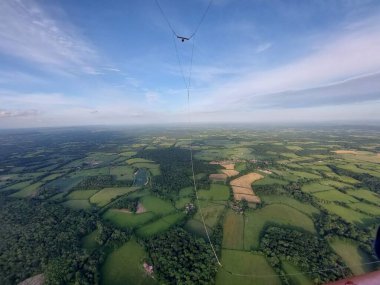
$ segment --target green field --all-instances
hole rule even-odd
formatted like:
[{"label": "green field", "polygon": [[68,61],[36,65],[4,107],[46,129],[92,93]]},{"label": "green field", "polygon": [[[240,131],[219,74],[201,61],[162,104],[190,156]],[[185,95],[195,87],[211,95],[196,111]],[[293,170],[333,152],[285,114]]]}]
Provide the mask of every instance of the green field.
[{"label": "green field", "polygon": [[[267,261],[264,256],[253,254],[249,252],[223,249],[221,261],[223,265],[223,268],[219,268],[216,278],[216,285],[229,285],[233,284],[246,285],[280,285],[281,281]],[[236,274],[251,275],[253,276],[239,276],[233,275],[226,271],[227,270]]]},{"label": "green field", "polygon": [[380,207],[378,206],[373,205],[365,203],[361,203],[361,202],[359,203],[353,203],[348,206],[351,208],[357,210],[359,210],[368,214],[374,216],[378,218],[380,215]]},{"label": "green field", "polygon": [[73,200],[81,200],[88,199],[92,196],[97,192],[100,190],[77,190],[79,191],[74,191],[70,193],[66,197],[66,199]]},{"label": "green field", "polygon": [[187,204],[191,203],[192,199],[189,197],[183,197],[175,201],[175,207],[178,209],[183,209]]},{"label": "green field", "polygon": [[[184,229],[191,233],[197,235],[195,236],[203,237],[205,240],[207,237],[204,227],[202,222],[194,219],[191,219],[187,221],[184,227]],[[208,228],[208,230],[212,230],[210,229]]]},{"label": "green field", "polygon": [[321,204],[324,208],[330,212],[339,216],[346,221],[350,223],[363,223],[371,219],[371,217],[348,208],[347,208],[333,203],[330,203],[326,204]]},{"label": "green field", "polygon": [[276,184],[282,185],[286,185],[289,183],[288,181],[277,178],[276,177],[278,176],[272,175],[267,175],[262,179],[258,180],[253,183],[253,186],[269,185]]},{"label": "green field", "polygon": [[144,207],[147,211],[150,211],[158,215],[165,215],[175,211],[175,207],[168,201],[163,200],[157,197],[148,195],[150,196],[144,196],[141,200],[142,203]]},{"label": "green field", "polygon": [[247,213],[245,217],[244,240],[244,246],[246,250],[250,250],[252,248],[258,248],[259,244],[259,240],[260,234],[264,227],[267,223],[282,225],[287,225],[304,229],[312,233],[316,233],[313,222],[310,217],[295,209],[286,205],[280,204],[273,204],[264,207],[264,208]]},{"label": "green field", "polygon": [[351,196],[343,193],[335,189],[333,190],[326,191],[320,192],[314,192],[313,195],[314,196],[320,199],[328,201],[332,201],[343,202],[347,203],[358,202],[358,200]]},{"label": "green field", "polygon": [[347,193],[348,194],[355,197],[380,205],[380,195],[366,189],[357,189],[353,190],[348,190]]},{"label": "green field", "polygon": [[143,163],[153,163],[153,161],[141,158],[130,158],[132,159],[128,159],[127,162],[128,164]]},{"label": "green field", "polygon": [[110,175],[116,176],[116,179],[119,180],[133,180],[134,176],[134,169],[131,167],[127,165],[128,166],[119,166],[111,167],[110,170]]},{"label": "green field", "polygon": [[150,173],[154,176],[160,175],[160,169],[158,164],[150,163],[134,163],[133,166],[139,168],[144,168],[148,169]]},{"label": "green field", "polygon": [[32,184],[13,194],[10,196],[15,197],[22,198],[34,196],[42,184],[41,182],[37,182],[37,183]]},{"label": "green field", "polygon": [[338,181],[332,180],[327,180],[325,179],[320,182],[320,183],[324,185],[327,185],[338,188],[352,188],[353,186],[349,184],[343,183]]},{"label": "green field", "polygon": [[147,237],[152,236],[165,231],[175,224],[180,221],[185,217],[185,213],[181,212],[179,213],[174,213],[167,216],[163,217],[158,220],[143,226],[136,231],[137,235],[141,237]]},{"label": "green field", "polygon": [[286,274],[290,274],[287,277],[291,280],[291,284],[296,285],[313,285],[314,283],[305,275],[300,271],[292,264],[286,261],[282,261],[282,267]]},{"label": "green field", "polygon": [[188,187],[181,189],[179,192],[179,196],[182,197],[193,196],[194,194],[194,188],[192,187]]},{"label": "green field", "polygon": [[229,187],[225,185],[217,184],[211,184],[210,189],[211,190],[200,190],[198,191],[198,195],[199,199],[212,200],[218,201],[222,200],[225,201],[229,199],[230,193]]},{"label": "green field", "polygon": [[106,285],[120,285],[131,284],[142,285],[157,284],[155,280],[148,276],[145,272],[143,266],[144,259],[147,259],[147,254],[142,247],[136,241],[132,239],[121,247],[109,254],[101,268],[101,284]]},{"label": "green field", "polygon": [[113,199],[131,192],[136,190],[138,188],[134,187],[120,187],[118,188],[105,188],[98,192],[89,199],[91,203],[101,207],[107,204],[113,200]]},{"label": "green field", "polygon": [[96,237],[99,233],[99,230],[97,229],[95,230],[84,237],[83,236],[82,243],[83,248],[84,248],[90,252],[91,252],[99,246],[98,242],[96,241]]},{"label": "green field", "polygon": [[117,226],[123,228],[133,228],[141,226],[149,222],[155,218],[155,214],[151,212],[140,213],[138,214],[123,212],[117,209],[109,209],[104,213],[103,218],[110,221]]},{"label": "green field", "polygon": [[91,205],[88,200],[70,200],[65,202],[62,204],[72,209],[79,210],[81,209],[86,210],[91,208]]},{"label": "green field", "polygon": [[309,193],[319,192],[322,191],[327,191],[334,190],[336,189],[328,185],[323,185],[319,183],[310,183],[302,186],[302,191]]},{"label": "green field", "polygon": [[373,268],[368,265],[362,265],[360,264],[371,262],[369,258],[363,251],[358,248],[358,244],[353,241],[345,239],[334,239],[331,241],[329,241],[329,244],[338,255],[341,256],[344,261],[349,267],[354,274],[354,275],[358,275],[369,271]]},{"label": "green field", "polygon": [[[207,226],[211,228],[215,226],[219,219],[225,208],[225,205],[216,204],[211,202],[205,201],[200,201],[202,211],[204,220]],[[202,221],[201,214],[200,215],[200,210],[198,207],[198,212],[194,215],[194,219],[199,220],[197,221]]]},{"label": "green field", "polygon": [[222,241],[223,248],[230,249],[244,249],[244,219],[243,215],[237,213],[231,210],[228,210],[225,217],[224,221],[223,242]]},{"label": "green field", "polygon": [[319,175],[307,172],[296,171],[292,171],[291,173],[296,176],[300,179],[304,178],[309,179],[318,179],[322,177],[320,176]]},{"label": "green field", "polygon": [[320,212],[318,209],[311,205],[306,203],[301,202],[293,198],[283,195],[260,195],[261,200],[266,204],[283,204],[287,205],[304,213],[308,215],[317,214]]}]

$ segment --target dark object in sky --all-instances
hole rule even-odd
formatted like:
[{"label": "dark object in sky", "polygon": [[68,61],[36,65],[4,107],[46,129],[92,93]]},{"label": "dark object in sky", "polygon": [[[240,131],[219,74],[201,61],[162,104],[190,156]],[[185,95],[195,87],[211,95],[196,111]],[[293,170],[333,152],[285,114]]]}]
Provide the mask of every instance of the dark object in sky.
[{"label": "dark object in sky", "polygon": [[380,227],[379,225],[377,232],[376,238],[374,244],[374,249],[376,254],[379,259],[380,259]]},{"label": "dark object in sky", "polygon": [[179,40],[180,38],[183,43],[185,40],[189,40],[189,38],[180,36],[177,35],[177,37]]}]

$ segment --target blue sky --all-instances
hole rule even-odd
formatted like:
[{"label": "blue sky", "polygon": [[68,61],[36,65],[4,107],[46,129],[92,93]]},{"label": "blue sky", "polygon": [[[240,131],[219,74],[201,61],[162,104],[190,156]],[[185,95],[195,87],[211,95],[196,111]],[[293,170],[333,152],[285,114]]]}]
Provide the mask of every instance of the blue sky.
[{"label": "blue sky", "polygon": [[[189,72],[191,51],[194,44],[191,91],[191,117],[193,122],[271,122],[380,121],[380,1],[352,0],[277,1],[273,0],[214,0],[208,14],[195,37],[190,42],[176,42],[185,75]],[[0,128],[105,124],[174,123],[187,121],[187,95],[178,63],[172,33],[153,0],[136,1],[52,0],[1,0],[0,5]],[[159,0],[160,4],[177,33],[186,36],[192,33],[208,4],[208,0]]]}]

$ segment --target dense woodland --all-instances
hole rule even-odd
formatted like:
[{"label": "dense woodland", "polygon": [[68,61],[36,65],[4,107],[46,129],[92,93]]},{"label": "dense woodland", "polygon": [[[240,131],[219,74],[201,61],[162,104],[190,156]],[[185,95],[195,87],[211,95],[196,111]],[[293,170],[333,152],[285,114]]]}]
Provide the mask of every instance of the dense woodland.
[{"label": "dense woodland", "polygon": [[[290,261],[306,272],[311,272],[312,279],[317,283],[325,283],[329,281],[341,279],[350,274],[349,270],[345,268],[341,268],[345,265],[338,256],[331,251],[326,241],[310,234],[297,231],[290,229],[275,227],[269,227],[261,240],[261,247],[272,267],[280,271],[280,264],[282,259]],[[326,269],[328,270],[321,270],[321,268]]]},{"label": "dense woodland", "polygon": [[208,284],[213,283],[214,278],[217,271],[217,265],[212,252],[208,244],[202,239],[197,239],[182,229],[178,228],[156,237],[148,241],[148,247],[152,261],[158,272],[158,276],[164,283],[171,284]]},{"label": "dense woodland", "polygon": [[[138,153],[138,157],[152,160],[159,164],[160,164],[161,175],[152,178],[152,191],[160,196],[169,198],[177,194],[180,189],[192,185],[191,174],[190,154],[189,150],[173,147],[168,148],[151,150],[144,150]],[[198,172],[204,172],[209,173],[218,170],[216,166],[198,160],[194,160],[194,168],[196,168]],[[208,186],[210,181],[206,182],[206,178],[199,181],[202,186]]]}]

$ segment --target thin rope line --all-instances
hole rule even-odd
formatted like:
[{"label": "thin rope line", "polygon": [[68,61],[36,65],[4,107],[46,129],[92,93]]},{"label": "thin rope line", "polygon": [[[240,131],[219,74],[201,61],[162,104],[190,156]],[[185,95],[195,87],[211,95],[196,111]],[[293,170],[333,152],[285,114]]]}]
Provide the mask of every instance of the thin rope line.
[{"label": "thin rope line", "polygon": [[168,25],[168,26],[172,32],[175,36],[178,36],[170,22],[161,6],[158,1],[159,0],[155,0],[155,2],[157,6],[158,7],[160,12]]},{"label": "thin rope line", "polygon": [[208,5],[197,26],[193,33],[190,35],[189,39],[193,38],[195,36],[204,20],[213,2],[213,0],[210,0]]},{"label": "thin rope line", "polygon": [[329,271],[338,271],[344,269],[349,269],[353,267],[360,267],[358,266],[373,264],[380,263],[380,261],[373,261],[375,262],[371,262],[356,264],[354,264],[350,266],[337,266],[337,268],[333,268],[333,267],[315,271],[302,271],[298,273],[275,274],[267,274],[263,275],[257,274],[241,274],[230,271],[223,266],[222,267],[223,270],[230,274],[235,276],[246,277],[258,277],[263,278],[279,276],[283,275],[288,276],[304,275],[305,274],[319,273]]},{"label": "thin rope line", "polygon": [[184,72],[182,64],[179,53],[177,45],[176,37],[174,33],[173,35],[173,41],[176,53],[176,55],[178,63],[182,77],[184,83],[187,90],[189,89],[189,88]]},{"label": "thin rope line", "polygon": [[[197,33],[205,18],[213,2],[213,0],[210,0],[207,7],[206,8],[195,29],[188,38],[188,40],[192,39]],[[180,36],[176,33],[176,32],[174,28],[170,22],[166,14],[159,3],[159,1],[157,0],[155,0],[155,2],[161,14],[165,20],[169,28],[176,37]]]}]

